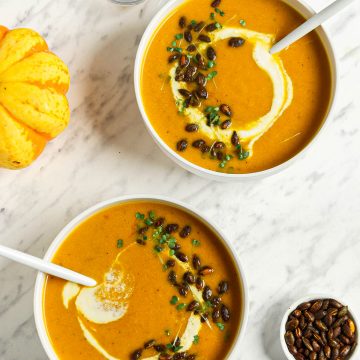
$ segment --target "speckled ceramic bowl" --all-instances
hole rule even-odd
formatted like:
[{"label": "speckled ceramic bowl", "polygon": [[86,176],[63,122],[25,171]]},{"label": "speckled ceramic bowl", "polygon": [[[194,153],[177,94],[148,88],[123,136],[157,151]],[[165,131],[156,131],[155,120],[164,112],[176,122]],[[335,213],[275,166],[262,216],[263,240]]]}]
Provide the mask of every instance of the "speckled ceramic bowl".
[{"label": "speckled ceramic bowl", "polygon": [[[227,181],[236,181],[262,178],[279,172],[291,165],[305,153],[323,131],[326,125],[333,116],[337,92],[338,77],[337,62],[333,47],[329,36],[324,27],[319,27],[317,31],[321,39],[328,54],[332,75],[332,90],[330,102],[327,114],[324,119],[321,127],[318,132],[305,148],[292,158],[285,162],[273,168],[258,172],[246,174],[229,174],[213,171],[199,166],[187,160],[168,145],[164,141],[157,133],[153,127],[150,120],[147,115],[142,99],[141,92],[141,73],[142,63],[149,43],[155,32],[158,27],[173,10],[186,0],[171,0],[157,13],[148,26],[143,36],[139,46],[135,63],[134,77],[137,102],[145,124],[150,134],[163,152],[176,163],[185,169],[195,174],[206,178],[210,180]],[[306,18],[308,18],[315,14],[314,10],[303,0],[282,0],[286,3],[293,7]]]}]

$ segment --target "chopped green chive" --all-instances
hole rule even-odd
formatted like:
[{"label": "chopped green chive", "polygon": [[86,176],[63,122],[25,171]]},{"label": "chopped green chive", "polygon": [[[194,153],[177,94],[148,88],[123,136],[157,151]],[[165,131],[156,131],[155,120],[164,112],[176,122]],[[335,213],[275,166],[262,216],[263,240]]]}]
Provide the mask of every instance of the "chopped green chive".
[{"label": "chopped green chive", "polygon": [[181,33],[175,35],[175,39],[179,40],[183,38],[183,34]]},{"label": "chopped green chive", "polygon": [[164,265],[162,267],[163,271],[167,271],[168,267],[166,264],[162,264]]},{"label": "chopped green chive", "polygon": [[171,249],[169,252],[170,257],[171,256],[175,255],[175,250]]},{"label": "chopped green chive", "polygon": [[177,43],[176,41],[173,41],[171,44],[172,47],[176,47]]},{"label": "chopped green chive", "polygon": [[205,303],[208,308],[209,308],[213,307],[212,303],[210,301],[206,301],[206,303]]},{"label": "chopped green chive", "polygon": [[215,26],[217,29],[221,29],[222,27],[223,26],[219,23],[217,22],[216,21]]},{"label": "chopped green chive", "polygon": [[174,47],[167,47],[167,51],[172,52],[177,52],[181,53],[182,51],[182,49],[178,47],[172,46]]},{"label": "chopped green chive", "polygon": [[123,243],[124,243],[122,239],[118,239],[117,242],[117,248],[122,248],[123,247]]},{"label": "chopped green chive", "polygon": [[195,344],[195,345],[199,343],[199,335],[195,335],[193,339],[193,344]]},{"label": "chopped green chive", "polygon": [[183,310],[186,306],[187,305],[183,303],[179,303],[181,304],[178,304],[176,308],[178,311]]},{"label": "chopped green chive", "polygon": [[208,68],[213,68],[215,66],[215,62],[213,61],[208,61],[208,66],[207,64]]},{"label": "chopped green chive", "polygon": [[240,23],[241,25],[245,27],[246,25],[246,21],[242,19],[241,18]]},{"label": "chopped green chive", "polygon": [[168,242],[169,249],[170,248],[172,249],[175,248],[176,244],[176,239],[173,237],[171,237]]},{"label": "chopped green chive", "polygon": [[238,159],[241,160],[246,160],[249,156],[250,155],[249,151],[245,151],[241,145],[240,144],[237,146],[238,154]]},{"label": "chopped green chive", "polygon": [[191,20],[190,24],[193,26],[197,24],[198,23],[194,20]]},{"label": "chopped green chive", "polygon": [[225,15],[224,11],[220,10],[219,8],[215,8],[215,12],[219,14],[221,15],[219,16],[224,16]]},{"label": "chopped green chive", "polygon": [[[205,109],[206,116],[208,121],[207,120],[207,125],[210,126],[215,125],[219,125],[220,123],[219,107],[207,106]],[[218,72],[214,72],[212,73],[216,73]],[[210,73],[209,76],[211,75]]]},{"label": "chopped green chive", "polygon": [[221,168],[225,168],[226,165],[228,161],[230,161],[233,157],[232,155],[228,154],[226,154],[223,160],[219,163],[219,167]]},{"label": "chopped green chive", "polygon": [[179,298],[176,296],[173,296],[170,301],[170,304],[174,305],[178,303],[177,302],[179,301]]},{"label": "chopped green chive", "polygon": [[184,347],[182,346],[176,346],[178,347],[173,347],[173,350],[175,353],[179,351]]},{"label": "chopped green chive", "polygon": [[135,215],[136,219],[143,220],[145,217],[145,215],[138,212],[137,211]]},{"label": "chopped green chive", "polygon": [[215,18],[215,13],[211,12],[210,15],[210,17],[213,21]]},{"label": "chopped green chive", "polygon": [[215,111],[217,111],[215,112],[219,111],[219,107],[218,107],[209,106],[205,108],[205,112],[209,113]]},{"label": "chopped green chive", "polygon": [[219,73],[217,71],[213,71],[207,75],[207,80],[211,80]]},{"label": "chopped green chive", "polygon": [[158,253],[162,252],[163,250],[163,248],[161,246],[157,245],[154,247],[154,250]]},{"label": "chopped green chive", "polygon": [[144,221],[146,225],[150,226],[154,223],[153,222],[151,219],[147,218],[148,219],[144,219],[146,220]]},{"label": "chopped green chive", "polygon": [[192,245],[196,247],[198,247],[202,244],[201,243],[199,240],[195,239],[192,240]]},{"label": "chopped green chive", "polygon": [[155,220],[156,216],[154,211],[152,209],[149,213],[149,217],[151,220]]},{"label": "chopped green chive", "polygon": [[225,327],[224,324],[220,323],[222,322],[217,322],[219,323],[216,323],[216,326],[222,331],[224,331]]}]

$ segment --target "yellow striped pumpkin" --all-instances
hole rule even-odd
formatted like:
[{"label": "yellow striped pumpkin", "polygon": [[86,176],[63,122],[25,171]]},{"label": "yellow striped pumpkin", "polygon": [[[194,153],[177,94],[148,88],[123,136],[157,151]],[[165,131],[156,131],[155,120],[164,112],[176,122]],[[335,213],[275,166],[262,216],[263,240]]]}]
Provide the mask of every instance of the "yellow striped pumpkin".
[{"label": "yellow striped pumpkin", "polygon": [[42,152],[48,141],[60,134],[68,124],[70,116],[69,106],[66,97],[70,82],[70,78],[68,68],[57,56],[50,52],[44,39],[35,31],[28,29],[20,29],[10,30],[0,25],[0,167],[15,169],[23,168],[31,164]]}]

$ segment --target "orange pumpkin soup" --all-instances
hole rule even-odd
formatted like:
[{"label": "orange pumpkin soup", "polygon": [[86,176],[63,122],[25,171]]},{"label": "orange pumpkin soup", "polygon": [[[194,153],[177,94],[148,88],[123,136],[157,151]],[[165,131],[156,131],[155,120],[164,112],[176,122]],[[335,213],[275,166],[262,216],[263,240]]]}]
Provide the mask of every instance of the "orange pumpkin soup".
[{"label": "orange pumpkin soup", "polygon": [[220,172],[233,173],[252,173],[272,168],[288,160],[301,151],[318,132],[328,111],[331,93],[331,71],[326,51],[317,33],[313,32],[279,54],[270,55],[269,48],[303,22],[304,18],[292,8],[280,0],[186,0],[161,23],[148,46],[143,60],[141,79],[141,93],[146,113],[154,129],[169,147],[189,161],[201,167]]},{"label": "orange pumpkin soup", "polygon": [[243,310],[242,291],[236,267],[224,244],[209,228],[198,219],[180,209],[158,202],[148,202],[134,201],[113,206],[95,214],[75,228],[63,242],[53,258],[54,262],[97,279],[98,285],[93,288],[82,288],[72,283],[48,276],[44,287],[43,308],[47,332],[56,353],[61,360],[102,359],[118,360],[127,359],[189,359],[217,360],[226,358],[233,344],[238,332]]}]

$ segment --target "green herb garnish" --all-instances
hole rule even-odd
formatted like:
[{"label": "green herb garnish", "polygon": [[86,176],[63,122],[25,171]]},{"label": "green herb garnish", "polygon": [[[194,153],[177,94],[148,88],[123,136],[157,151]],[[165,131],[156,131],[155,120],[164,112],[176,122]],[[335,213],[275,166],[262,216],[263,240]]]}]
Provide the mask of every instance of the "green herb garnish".
[{"label": "green herb garnish", "polygon": [[176,41],[173,41],[171,44],[172,47],[176,47],[177,43]]},{"label": "green herb garnish", "polygon": [[210,19],[214,20],[215,18],[215,13],[211,12],[210,15]]},{"label": "green herb garnish", "polygon": [[136,219],[143,220],[145,217],[145,215],[141,213],[137,212],[136,213],[135,215]]},{"label": "green herb garnish", "polygon": [[206,301],[205,303],[208,308],[212,308],[213,306],[211,302],[210,301]]},{"label": "green herb garnish", "polygon": [[216,326],[222,331],[224,331],[225,327],[225,325],[220,322],[216,323]]},{"label": "green herb garnish", "polygon": [[183,34],[181,33],[175,35],[175,39],[179,40],[183,38]]},{"label": "green herb garnish", "polygon": [[174,256],[175,254],[175,250],[174,249],[170,249],[169,254],[170,256]]},{"label": "green herb garnish", "polygon": [[220,123],[219,107],[207,106],[205,109],[206,116],[208,120],[207,124],[208,126],[215,125],[219,125]]},{"label": "green herb garnish", "polygon": [[225,15],[224,11],[220,10],[219,8],[215,8],[215,12],[219,14],[221,15],[219,16],[224,16]]},{"label": "green herb garnish", "polygon": [[219,167],[221,168],[225,168],[226,165],[228,161],[230,161],[233,157],[232,155],[228,154],[226,154],[223,160],[219,163]]},{"label": "green herb garnish", "polygon": [[154,247],[155,252],[159,253],[163,251],[164,250],[161,246],[157,245],[155,246]]},{"label": "green herb garnish", "polygon": [[175,249],[176,243],[176,239],[173,237],[172,237],[168,240],[168,244],[169,248],[173,249],[174,247]]},{"label": "green herb garnish", "polygon": [[123,243],[124,243],[122,239],[118,239],[117,242],[117,248],[122,248],[123,247]]},{"label": "green herb garnish", "polygon": [[185,303],[182,303],[178,304],[176,308],[178,311],[183,310],[186,306],[186,304]]},{"label": "green herb garnish", "polygon": [[173,351],[175,353],[182,349],[184,347],[182,346],[175,346],[175,345],[171,343],[167,343],[169,344],[166,344],[166,348],[169,350]]},{"label": "green herb garnish", "polygon": [[191,20],[190,24],[193,26],[194,26],[198,23],[194,20]]},{"label": "green herb garnish", "polygon": [[173,347],[173,350],[175,353],[179,351],[184,347],[182,346],[176,346],[178,347]]},{"label": "green herb garnish", "polygon": [[178,111],[178,113],[182,115],[184,113],[185,109],[185,101],[182,99],[178,99],[176,102],[176,106],[180,108]]},{"label": "green herb garnish", "polygon": [[207,75],[207,80],[211,80],[219,73],[217,71],[213,71]]},{"label": "green herb garnish", "polygon": [[217,29],[221,29],[222,27],[223,26],[219,23],[217,22],[216,21],[215,26]]},{"label": "green herb garnish", "polygon": [[150,226],[154,223],[153,222],[150,218],[148,218],[144,220],[145,224],[149,226]]},{"label": "green herb garnish", "polygon": [[239,145],[241,144],[237,145],[238,155],[238,159],[241,160],[246,160],[249,156],[250,155],[249,151],[245,151],[241,145]]},{"label": "green herb garnish", "polygon": [[205,112],[208,113],[215,111],[217,112],[219,111],[219,107],[217,107],[209,106],[205,108]]},{"label": "green herb garnish", "polygon": [[170,304],[174,305],[178,303],[177,302],[179,301],[179,298],[176,296],[173,296],[170,301]]},{"label": "green herb garnish", "polygon": [[241,25],[245,27],[246,25],[246,21],[242,19],[239,21]]},{"label": "green herb garnish", "polygon": [[182,52],[182,48],[181,48],[174,46],[172,47],[167,47],[167,51],[172,52],[177,52],[181,53]]},{"label": "green herb garnish", "polygon": [[195,335],[193,339],[193,344],[195,344],[195,345],[199,343],[199,335]]},{"label": "green herb garnish", "polygon": [[199,240],[195,239],[192,240],[192,245],[196,247],[198,247],[202,244],[201,243]]},{"label": "green herb garnish", "polygon": [[212,68],[216,65],[214,61],[208,61],[208,66],[207,64],[208,68]]}]

